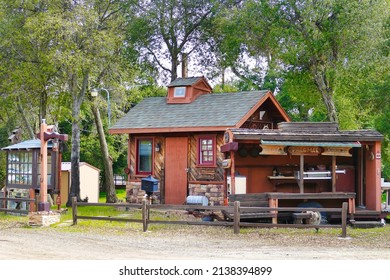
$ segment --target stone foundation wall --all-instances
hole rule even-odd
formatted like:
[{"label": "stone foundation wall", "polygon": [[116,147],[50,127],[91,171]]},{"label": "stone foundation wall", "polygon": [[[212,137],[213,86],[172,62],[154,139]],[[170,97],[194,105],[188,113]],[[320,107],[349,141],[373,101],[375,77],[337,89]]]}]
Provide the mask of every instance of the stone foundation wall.
[{"label": "stone foundation wall", "polygon": [[60,213],[51,211],[49,212],[42,211],[40,212],[30,212],[28,215],[29,221],[29,225],[32,226],[49,226],[53,224],[61,222],[60,221]]},{"label": "stone foundation wall", "polygon": [[223,206],[224,204],[224,186],[221,184],[190,184],[189,187],[189,195],[194,196],[205,196],[208,198],[210,207],[211,206]]},{"label": "stone foundation wall", "polygon": [[[140,204],[145,197],[146,195],[145,191],[141,190],[141,182],[127,182],[126,185],[126,202],[136,204]],[[160,194],[159,192],[155,192],[152,196],[152,204],[160,204]]]},{"label": "stone foundation wall", "polygon": [[[194,196],[206,196],[209,202],[210,206],[224,206],[224,186],[221,184],[189,184],[189,195]],[[136,204],[140,204],[146,195],[145,191],[141,190],[141,182],[127,182],[126,189],[126,202]],[[161,204],[160,192],[155,192],[152,197],[152,204]]]}]

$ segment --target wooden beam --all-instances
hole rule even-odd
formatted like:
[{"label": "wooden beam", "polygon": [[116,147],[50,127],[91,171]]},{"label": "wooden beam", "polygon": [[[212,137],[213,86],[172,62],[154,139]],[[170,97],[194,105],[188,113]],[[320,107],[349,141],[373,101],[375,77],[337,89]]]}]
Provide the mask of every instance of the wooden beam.
[{"label": "wooden beam", "polygon": [[38,211],[48,211],[50,210],[50,206],[47,199],[48,198],[47,189],[47,162],[48,158],[47,151],[48,144],[47,140],[44,140],[44,135],[47,131],[47,125],[45,121],[46,120],[42,120],[40,127],[40,138],[41,142],[40,155],[40,201],[38,205]]},{"label": "wooden beam", "polygon": [[225,152],[236,151],[238,150],[238,142],[230,142],[221,146],[221,152]]},{"label": "wooden beam", "polygon": [[285,146],[277,145],[260,145],[261,149],[260,155],[287,155],[286,151],[285,150]]},{"label": "wooden beam", "polygon": [[342,207],[342,238],[346,238],[347,232],[347,214],[348,204],[347,202],[343,202]]},{"label": "wooden beam", "polygon": [[235,201],[234,204],[234,226],[233,224],[234,230],[234,234],[239,234],[240,232],[240,203],[239,201]]},{"label": "wooden beam", "polygon": [[304,176],[303,178],[304,174],[304,155],[300,155],[300,169],[299,174],[300,172],[299,183],[300,193],[304,193]]},{"label": "wooden beam", "polygon": [[[269,207],[272,208],[278,208],[278,199],[276,198],[269,198]],[[271,212],[271,213],[275,215],[272,219],[272,224],[277,224],[277,214],[278,212],[274,210],[269,212]]]},{"label": "wooden beam", "polygon": [[142,218],[143,228],[143,232],[146,232],[148,228],[148,218],[149,214],[148,211],[147,202],[145,198],[143,201],[142,199]]},{"label": "wooden beam", "polygon": [[332,180],[331,178],[332,184],[332,192],[336,192],[336,156],[332,156],[332,161],[331,174]]},{"label": "wooden beam", "polygon": [[230,171],[231,181],[230,190],[230,194],[235,194],[235,154],[232,150],[230,153],[231,157],[231,166]]}]

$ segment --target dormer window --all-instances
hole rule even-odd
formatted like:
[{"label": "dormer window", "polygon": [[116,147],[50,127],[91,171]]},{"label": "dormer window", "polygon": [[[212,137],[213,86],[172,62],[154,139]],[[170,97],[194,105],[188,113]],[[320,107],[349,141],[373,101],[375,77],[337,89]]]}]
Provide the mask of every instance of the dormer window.
[{"label": "dormer window", "polygon": [[184,98],[186,95],[186,88],[184,87],[175,87],[174,90],[174,97],[177,98]]},{"label": "dormer window", "polygon": [[168,86],[167,104],[187,104],[191,103],[197,99],[200,95],[211,93],[212,89],[204,77],[193,77],[189,78],[178,78],[170,83]]}]

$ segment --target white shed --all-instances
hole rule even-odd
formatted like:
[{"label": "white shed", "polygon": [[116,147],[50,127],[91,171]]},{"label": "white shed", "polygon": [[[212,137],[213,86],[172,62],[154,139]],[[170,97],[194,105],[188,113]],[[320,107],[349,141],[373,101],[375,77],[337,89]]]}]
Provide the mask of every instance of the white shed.
[{"label": "white shed", "polygon": [[[80,196],[82,200],[88,197],[88,202],[98,202],[99,198],[99,182],[100,170],[97,168],[85,162],[80,162]],[[71,162],[62,162],[61,169],[61,187],[60,191],[61,195],[61,204],[65,203],[68,199],[68,196],[71,184]]]}]

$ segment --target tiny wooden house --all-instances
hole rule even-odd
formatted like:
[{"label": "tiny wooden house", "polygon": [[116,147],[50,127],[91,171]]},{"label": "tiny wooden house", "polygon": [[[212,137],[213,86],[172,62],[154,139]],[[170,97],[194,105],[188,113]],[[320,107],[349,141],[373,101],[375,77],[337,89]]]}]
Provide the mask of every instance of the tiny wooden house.
[{"label": "tiny wooden house", "polygon": [[190,195],[202,195],[207,197],[211,205],[223,205],[226,197],[226,176],[224,166],[225,154],[219,149],[224,143],[224,134],[227,128],[275,128],[279,122],[289,121],[289,117],[269,90],[259,91],[211,94],[212,89],[204,77],[194,77],[190,78],[180,78],[172,82],[168,87],[167,97],[158,97],[146,98],[132,109],[110,129],[110,133],[117,134],[128,134],[128,166],[126,170],[128,174],[128,201],[138,203],[145,193],[139,191],[141,178],[151,175],[160,180],[159,191],[156,195],[158,202],[169,204],[182,204],[186,202],[186,197]]}]

